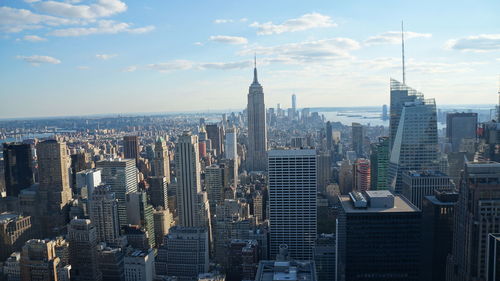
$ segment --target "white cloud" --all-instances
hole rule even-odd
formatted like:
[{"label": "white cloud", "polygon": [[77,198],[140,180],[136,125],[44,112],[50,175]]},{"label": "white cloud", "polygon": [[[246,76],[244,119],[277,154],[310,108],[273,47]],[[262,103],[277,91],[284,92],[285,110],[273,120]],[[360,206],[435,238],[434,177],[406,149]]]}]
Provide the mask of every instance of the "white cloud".
[{"label": "white cloud", "polygon": [[77,66],[76,68],[80,70],[88,70],[91,68],[87,66]]},{"label": "white cloud", "polygon": [[164,62],[162,63],[150,64],[145,67],[148,69],[155,70],[161,72],[169,72],[177,70],[187,70],[193,68],[194,64],[193,62],[186,60],[173,60],[175,61]]},{"label": "white cloud", "polygon": [[137,70],[137,67],[135,66],[129,66],[125,68],[121,71],[124,72],[133,72]]},{"label": "white cloud", "polygon": [[34,55],[30,56],[18,56],[15,58],[20,59],[34,66],[38,66],[43,63],[58,64],[62,63],[61,62],[60,60],[53,57],[47,56]]},{"label": "white cloud", "polygon": [[198,66],[202,69],[216,69],[220,70],[237,69],[241,69],[248,68],[252,65],[252,61],[242,61],[240,62],[229,62],[225,63],[221,62],[211,63],[202,63]]},{"label": "white cloud", "polygon": [[481,34],[481,35],[465,37],[464,38],[454,39],[447,41],[445,47],[448,49],[475,52],[483,52],[500,50],[500,34]]},{"label": "white cloud", "polygon": [[96,58],[103,60],[108,60],[117,56],[117,54],[96,54]]},{"label": "white cloud", "polygon": [[47,41],[47,39],[36,35],[26,35],[21,39],[25,41],[36,42]]},{"label": "white cloud", "polygon": [[50,16],[37,14],[25,9],[19,9],[3,6],[5,7],[0,7],[0,31],[13,33],[18,32],[25,30],[32,29],[37,29],[41,28],[45,25],[52,26],[57,26],[65,24],[74,24],[78,23],[78,21],[66,19]]},{"label": "white cloud", "polygon": [[219,24],[230,23],[234,21],[231,19],[215,19],[214,22],[215,24]]},{"label": "white cloud", "polygon": [[[389,31],[378,35],[369,37],[365,42],[365,44],[369,45],[384,44],[400,44],[401,42],[401,32],[397,31]],[[432,34],[426,33],[420,33],[408,31],[404,31],[404,37],[406,41],[406,39],[421,38],[428,38],[432,37]]]},{"label": "white cloud", "polygon": [[310,13],[302,15],[298,18],[291,19],[287,20],[281,24],[274,24],[271,22],[261,23],[255,22],[249,25],[253,27],[257,28],[257,34],[262,35],[280,34],[280,33],[301,31],[310,29],[314,28],[327,27],[335,27],[338,25],[333,22],[330,16],[323,15],[319,13]]},{"label": "white cloud", "polygon": [[231,36],[218,35],[216,36],[210,36],[209,39],[211,41],[222,43],[231,44],[247,44],[248,42],[248,41],[245,37]]},{"label": "white cloud", "polygon": [[78,36],[82,36],[96,34],[111,34],[122,33],[122,32],[138,34],[152,31],[156,27],[152,26],[149,26],[137,28],[132,28],[130,24],[126,23],[109,20],[100,20],[96,26],[92,27],[80,27],[61,29],[55,30],[49,33],[49,35],[57,36],[61,37]]},{"label": "white cloud", "polygon": [[33,5],[36,9],[44,13],[56,16],[70,18],[75,18],[92,19],[102,17],[107,17],[119,13],[123,12],[127,10],[127,5],[123,2],[119,0],[97,0],[95,4],[85,5],[75,5],[71,3],[60,2],[54,1],[49,1],[37,2]]},{"label": "white cloud", "polygon": [[198,46],[202,46],[205,45],[201,42],[195,42],[194,45]]}]

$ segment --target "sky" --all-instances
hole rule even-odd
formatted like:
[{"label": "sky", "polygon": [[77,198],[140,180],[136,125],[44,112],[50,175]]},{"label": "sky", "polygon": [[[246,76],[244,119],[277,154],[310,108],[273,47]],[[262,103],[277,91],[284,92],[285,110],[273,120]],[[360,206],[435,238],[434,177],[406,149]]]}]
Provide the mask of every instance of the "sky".
[{"label": "sky", "polygon": [[383,1],[289,1],[273,1],[99,0],[0,0],[0,118],[32,117],[159,112],[240,110],[246,107],[248,88],[252,80],[254,53],[257,58],[259,80],[264,88],[266,107],[274,107],[279,103],[286,108],[291,106],[291,95],[296,94],[298,107],[380,106],[389,103],[389,82],[391,77],[401,80],[401,21],[404,19],[406,68],[406,84],[424,93],[426,98],[435,98],[438,104],[497,104],[500,67],[500,1]]}]

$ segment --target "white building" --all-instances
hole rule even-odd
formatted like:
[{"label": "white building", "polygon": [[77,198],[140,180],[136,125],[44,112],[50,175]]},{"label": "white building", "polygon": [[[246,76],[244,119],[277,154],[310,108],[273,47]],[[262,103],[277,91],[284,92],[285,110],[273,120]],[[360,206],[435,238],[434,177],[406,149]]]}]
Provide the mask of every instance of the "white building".
[{"label": "white building", "polygon": [[124,261],[125,281],[152,281],[154,277],[154,253],[152,249],[147,250],[135,250],[130,252],[125,256]]},{"label": "white building", "polygon": [[101,184],[101,170],[99,169],[89,169],[87,170],[81,171],[76,174],[76,185],[77,189],[84,198],[89,197],[90,197],[93,191],[93,189]]}]

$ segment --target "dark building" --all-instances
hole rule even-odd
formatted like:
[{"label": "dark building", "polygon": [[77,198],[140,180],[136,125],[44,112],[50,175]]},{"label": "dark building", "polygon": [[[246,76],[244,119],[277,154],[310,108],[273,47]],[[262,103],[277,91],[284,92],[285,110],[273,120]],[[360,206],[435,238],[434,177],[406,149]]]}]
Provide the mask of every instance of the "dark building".
[{"label": "dark building", "polygon": [[317,276],[319,281],[326,281],[335,280],[336,256],[336,251],[335,234],[321,234],[319,238],[316,241],[313,253],[314,260],[316,267]]},{"label": "dark building", "polygon": [[423,251],[423,280],[434,281],[440,281],[445,280],[446,272],[446,262],[447,256],[451,253],[453,237],[453,222],[456,204],[458,200],[458,193],[454,191],[450,190],[448,191],[436,191],[434,195],[424,197],[422,206],[423,228],[423,243],[422,247]]},{"label": "dark building", "polygon": [[92,225],[90,220],[84,219],[73,219],[68,226],[68,236],[70,257],[71,269],[71,279],[77,281],[95,281],[102,280],[102,275],[98,268],[97,241],[97,233],[95,227]]},{"label": "dark building", "polygon": [[248,240],[232,239],[229,244],[229,252],[226,277],[226,281],[254,280],[258,265],[258,245],[256,240]]},{"label": "dark building", "polygon": [[209,124],[207,125],[206,126],[206,130],[208,139],[210,139],[212,144],[212,149],[216,149],[216,155],[218,156],[222,156],[223,152],[224,140],[223,142],[224,135],[224,131],[223,127],[218,125],[219,124]]},{"label": "dark building", "polygon": [[478,117],[477,113],[464,113],[448,113],[446,117],[446,136],[449,143],[451,143],[452,152],[459,152],[461,143],[465,139],[471,139],[475,140],[477,135],[477,129]]},{"label": "dark building", "polygon": [[150,187],[148,191],[149,191],[150,202],[153,207],[156,208],[160,206],[164,209],[168,209],[168,205],[167,182],[166,177],[160,176],[149,177],[149,181]]},{"label": "dark building", "polygon": [[124,136],[123,141],[124,153],[124,157],[127,159],[135,159],[137,166],[139,159],[139,140],[138,136]]},{"label": "dark building", "polygon": [[28,188],[34,183],[33,170],[33,162],[32,149],[30,144],[14,143],[6,144],[3,144],[4,168],[5,185],[7,196],[18,196],[21,189]]},{"label": "dark building", "polygon": [[454,189],[454,185],[451,180],[449,176],[441,172],[436,170],[432,170],[416,171],[404,171],[402,176],[403,182],[402,195],[406,197],[406,198],[416,206],[421,209],[422,207],[422,202],[425,196],[429,196],[433,195],[435,190],[445,190]]},{"label": "dark building", "polygon": [[488,245],[487,268],[487,281],[500,281],[500,233],[490,233],[488,237]]},{"label": "dark building", "polygon": [[103,280],[110,281],[125,281],[124,266],[124,255],[123,251],[119,248],[112,248],[101,246],[99,246],[98,251],[98,258],[99,270],[101,271]]},{"label": "dark building", "polygon": [[336,240],[338,252],[337,269],[338,281],[420,281],[421,274],[420,270],[421,216],[421,211],[403,197],[394,195],[385,189],[380,191],[369,191],[362,193],[352,192],[348,195],[339,196],[340,206],[340,212],[338,222],[338,230]]},{"label": "dark building", "polygon": [[327,121],[326,126],[326,145],[327,150],[331,150],[333,147],[333,134],[332,125],[330,121]]}]

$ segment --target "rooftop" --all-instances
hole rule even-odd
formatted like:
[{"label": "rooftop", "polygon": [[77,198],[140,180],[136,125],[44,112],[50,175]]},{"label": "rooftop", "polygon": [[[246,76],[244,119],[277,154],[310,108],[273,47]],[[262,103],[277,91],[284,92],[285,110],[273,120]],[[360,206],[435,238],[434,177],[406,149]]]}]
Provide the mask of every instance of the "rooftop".
[{"label": "rooftop", "polygon": [[346,213],[388,213],[411,212],[419,212],[420,210],[415,206],[401,196],[393,195],[389,191],[385,190],[378,190],[376,191],[367,191],[366,194],[368,201],[376,201],[386,199],[388,196],[392,196],[394,200],[393,207],[378,207],[383,205],[376,204],[370,203],[364,208],[356,208],[353,203],[349,195],[340,195],[339,200],[343,208]]}]

